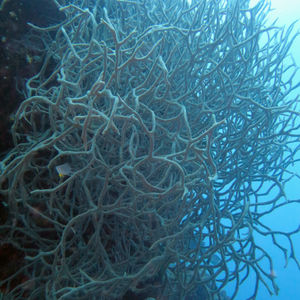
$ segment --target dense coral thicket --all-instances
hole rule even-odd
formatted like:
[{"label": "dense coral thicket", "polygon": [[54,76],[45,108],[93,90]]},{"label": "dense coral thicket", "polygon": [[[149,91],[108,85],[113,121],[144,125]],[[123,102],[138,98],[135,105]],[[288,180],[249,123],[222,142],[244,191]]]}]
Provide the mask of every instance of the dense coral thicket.
[{"label": "dense coral thicket", "polygon": [[[27,81],[27,99],[20,105],[12,129],[15,147],[1,163],[1,193],[10,215],[0,229],[5,244],[12,245],[25,255],[18,271],[0,282],[3,291],[14,299],[124,299],[129,295],[150,296],[159,299],[197,299],[202,292],[202,299],[221,299],[224,295],[219,291],[230,282],[235,282],[230,298],[234,299],[240,286],[251,272],[257,280],[249,297],[255,298],[259,285],[264,284],[271,293],[278,290],[274,281],[272,260],[268,253],[255,242],[253,231],[272,237],[274,244],[296,261],[290,233],[274,232],[262,223],[261,217],[284,204],[300,201],[285,199],[284,184],[288,177],[288,168],[295,160],[296,150],[289,145],[298,141],[299,114],[295,110],[297,101],[292,97],[294,73],[284,81],[283,75],[295,69],[294,65],[284,66],[283,62],[293,39],[289,37],[292,26],[286,32],[276,27],[265,27],[265,16],[269,8],[264,1],[249,9],[249,1],[194,1],[190,4],[182,0],[147,0],[74,1],[56,2],[66,17],[64,22],[44,29],[33,25],[47,45],[48,52],[40,72]],[[286,249],[275,239],[285,235],[291,249]],[[49,32],[56,32],[55,38],[49,43]]]}]

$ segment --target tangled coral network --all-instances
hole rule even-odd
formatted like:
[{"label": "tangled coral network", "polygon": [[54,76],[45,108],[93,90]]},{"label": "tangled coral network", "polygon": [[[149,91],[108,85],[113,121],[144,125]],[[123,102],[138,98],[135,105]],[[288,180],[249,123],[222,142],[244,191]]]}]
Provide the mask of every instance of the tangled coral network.
[{"label": "tangled coral network", "polygon": [[[297,262],[291,236],[297,232],[276,232],[264,225],[261,218],[285,204],[299,203],[299,199],[286,199],[284,185],[293,175],[287,170],[296,160],[295,156],[299,147],[299,114],[296,110],[297,101],[290,93],[299,86],[294,84],[294,73],[284,81],[284,73],[297,69],[293,63],[286,67],[283,63],[295,37],[290,35],[293,25],[285,31],[275,26],[265,27],[265,18],[269,9],[265,0],[250,8],[247,0],[217,1],[149,0],[72,1],[56,0],[57,7],[65,14],[64,22],[45,28],[30,25],[47,47],[42,69],[26,83],[27,98],[19,107],[12,129],[15,147],[1,162],[1,194],[7,206],[9,217],[0,227],[1,237],[25,255],[20,269],[0,282],[3,292],[14,299],[125,299],[131,295],[139,295],[139,299],[154,297],[158,299],[196,299],[200,292],[203,299],[222,299],[221,290],[229,283],[234,283],[230,299],[234,299],[243,281],[252,273],[256,277],[250,299],[255,299],[260,284],[266,286],[270,293],[277,292],[271,256],[256,242],[253,231],[271,237],[277,247]],[[288,249],[276,239],[281,235],[290,243]]]}]

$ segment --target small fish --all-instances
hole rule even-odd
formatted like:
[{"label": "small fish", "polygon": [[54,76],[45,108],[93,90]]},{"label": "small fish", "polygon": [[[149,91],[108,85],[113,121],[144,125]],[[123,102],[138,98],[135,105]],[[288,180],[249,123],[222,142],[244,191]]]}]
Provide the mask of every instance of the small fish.
[{"label": "small fish", "polygon": [[57,171],[60,178],[64,178],[62,177],[67,176],[71,174],[72,173],[70,165],[68,163],[64,163],[64,164],[56,166],[56,171]]},{"label": "small fish", "polygon": [[269,275],[270,277],[275,278],[277,277],[277,274],[275,270],[273,269],[271,269]]},{"label": "small fish", "polygon": [[33,61],[32,55],[31,57],[29,54],[26,54],[26,59],[27,63],[31,64]]}]

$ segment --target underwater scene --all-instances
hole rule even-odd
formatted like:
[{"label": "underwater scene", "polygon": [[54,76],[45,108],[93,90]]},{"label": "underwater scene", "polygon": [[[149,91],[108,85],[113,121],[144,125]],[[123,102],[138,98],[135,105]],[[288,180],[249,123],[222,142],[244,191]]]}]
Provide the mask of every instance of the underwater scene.
[{"label": "underwater scene", "polygon": [[[0,300],[72,300],[255,300],[297,300],[300,296],[300,119],[299,100],[300,94],[299,55],[293,53],[299,44],[300,25],[291,18],[282,24],[274,14],[272,0],[2,0],[0,6],[0,249]],[[287,0],[279,11],[300,11],[300,7],[289,5]]]}]

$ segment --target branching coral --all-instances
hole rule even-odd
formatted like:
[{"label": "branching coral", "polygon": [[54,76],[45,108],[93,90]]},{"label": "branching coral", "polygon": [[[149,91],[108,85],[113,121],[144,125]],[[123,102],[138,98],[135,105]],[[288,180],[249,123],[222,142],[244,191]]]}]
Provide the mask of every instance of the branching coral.
[{"label": "branching coral", "polygon": [[[27,82],[27,98],[19,108],[12,130],[15,147],[2,162],[1,191],[9,209],[10,217],[0,229],[7,236],[5,241],[24,253],[24,264],[17,273],[1,282],[8,295],[19,299],[120,299],[129,293],[174,299],[183,299],[201,285],[209,299],[217,299],[220,291],[229,282],[235,281],[234,298],[241,284],[251,271],[257,275],[252,297],[256,296],[259,284],[264,284],[272,293],[269,283],[277,293],[273,275],[260,264],[266,259],[272,270],[272,260],[268,253],[254,242],[253,231],[258,231],[273,238],[274,243],[287,255],[287,250],[276,240],[278,235],[286,236],[290,244],[291,256],[296,262],[291,237],[293,233],[274,232],[262,223],[261,217],[283,205],[284,184],[297,149],[293,151],[289,143],[298,142],[299,114],[295,109],[297,101],[289,95],[297,87],[293,83],[293,75],[284,82],[283,74],[296,66],[285,67],[282,63],[294,38],[289,38],[291,27],[286,32],[276,27],[264,27],[264,19],[269,7],[262,1],[251,9],[246,1],[195,1],[190,5],[182,0],[120,1],[74,1],[70,5],[61,0],[57,4],[66,15],[64,23],[48,28],[35,28],[43,36],[55,32],[41,71]],[[65,164],[69,167],[67,175],[57,174],[56,167]],[[21,274],[29,280],[18,284],[13,281]],[[271,196],[269,201],[263,201],[265,193]],[[258,43],[261,37],[267,38],[264,44]]]}]

